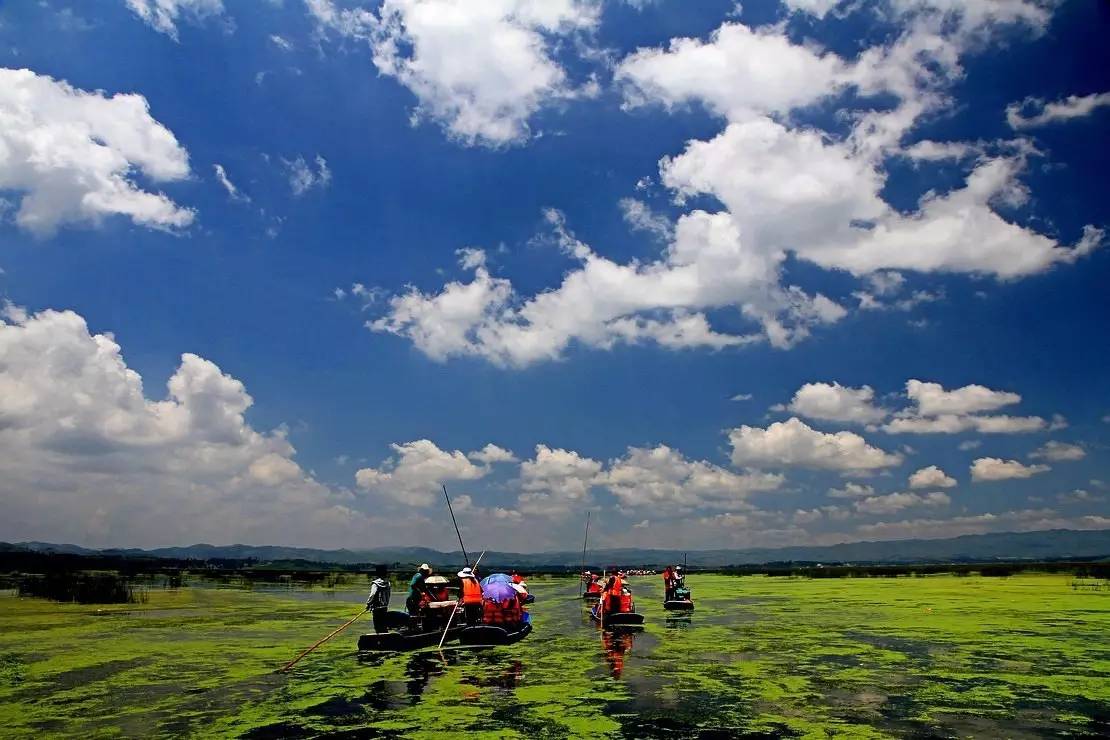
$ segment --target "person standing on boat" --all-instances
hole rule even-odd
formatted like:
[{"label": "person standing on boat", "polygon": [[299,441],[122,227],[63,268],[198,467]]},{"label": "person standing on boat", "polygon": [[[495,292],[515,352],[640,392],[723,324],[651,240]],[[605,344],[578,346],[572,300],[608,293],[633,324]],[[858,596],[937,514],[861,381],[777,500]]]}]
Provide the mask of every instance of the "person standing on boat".
[{"label": "person standing on boat", "polygon": [[609,613],[619,613],[621,610],[621,596],[623,588],[623,579],[624,575],[623,571],[616,571],[614,575],[609,578],[605,588],[605,595],[609,598],[605,609]]},{"label": "person standing on boat", "polygon": [[461,592],[464,614],[468,625],[482,624],[483,604],[483,594],[480,583],[470,567],[466,567],[457,574],[461,581]]},{"label": "person standing on boat", "polygon": [[673,580],[674,575],[671,566],[669,565],[665,567],[662,576],[664,581],[665,591],[665,596],[664,600],[668,601],[672,600],[674,587]]},{"label": "person standing on boat", "polygon": [[677,589],[685,588],[685,572],[682,565],[676,565],[674,569],[674,575],[672,579],[671,586],[672,595]]},{"label": "person standing on boat", "polygon": [[391,596],[391,586],[388,576],[388,571],[386,565],[376,565],[375,570],[375,577],[371,584],[370,590],[366,604],[366,609],[371,611],[375,632],[380,633],[388,631],[387,614]]},{"label": "person standing on boat", "polygon": [[423,604],[432,600],[426,582],[427,577],[432,573],[431,567],[425,563],[420,566],[417,572],[410,581],[408,594],[406,600],[406,609],[411,616],[419,616],[422,611]]}]

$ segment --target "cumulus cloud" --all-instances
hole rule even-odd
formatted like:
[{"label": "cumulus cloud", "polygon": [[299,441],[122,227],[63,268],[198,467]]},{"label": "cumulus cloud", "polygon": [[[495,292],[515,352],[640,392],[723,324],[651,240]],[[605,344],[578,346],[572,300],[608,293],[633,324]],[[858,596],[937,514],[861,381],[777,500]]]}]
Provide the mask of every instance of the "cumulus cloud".
[{"label": "cumulus cloud", "polygon": [[659,445],[654,448],[629,448],[625,456],[610,462],[608,470],[596,479],[596,483],[605,487],[618,499],[622,506],[632,509],[639,507],[662,507],[673,510],[704,508],[735,510],[744,507],[745,500],[751,493],[775,490],[784,482],[784,476],[750,471],[737,473],[704,461],[688,460],[678,451],[664,445]]},{"label": "cumulus cloud", "polygon": [[[923,118],[949,105],[948,88],[963,76],[962,58],[1020,27],[1040,34],[1050,19],[1049,7],[1024,0],[954,3],[949,0],[891,0],[873,18],[889,26],[889,38],[849,59],[793,37],[787,23],[755,29],[729,20],[705,38],[676,38],[658,48],[641,48],[617,63],[613,73],[628,109],[655,105],[675,112],[696,104],[722,120],[722,129],[710,139],[688,141],[682,151],[659,161],[659,182],[671,192],[677,204],[719,202],[721,211],[689,210],[670,224],[631,198],[620,203],[632,228],[664,238],[668,245],[658,260],[617,263],[574,238],[557,218],[560,241],[576,265],[560,283],[530,296],[517,295],[510,280],[477,271],[471,283],[448,283],[439,293],[413,290],[393,298],[389,312],[369,327],[407,337],[436,360],[465,354],[516,367],[561,358],[570,343],[605,349],[624,343],[651,342],[670,349],[718,349],[765,341],[784,350],[807,338],[816,327],[841,320],[847,310],[829,298],[783,282],[789,256],[872,283],[872,274],[899,271],[985,275],[1009,281],[1075,262],[1103,244],[1103,231],[1089,225],[1070,246],[1002,216],[1000,208],[1020,206],[1029,196],[1022,180],[1032,149],[1019,143],[986,145],[921,141],[904,148],[902,139]],[[408,79],[421,42],[408,27],[422,3],[387,2],[380,14],[336,11],[327,0],[312,0],[324,25],[374,37],[385,73]],[[888,159],[969,161],[960,185],[924,194],[915,209],[896,208],[884,199]],[[842,105],[849,132],[831,132],[793,121],[792,112],[833,99]],[[941,291],[920,290],[898,302],[884,303],[872,292],[859,296],[862,308],[908,308],[944,297]],[[728,334],[714,326],[713,311],[735,309],[754,329]],[[484,135],[478,126],[456,134],[462,137],[510,140],[520,136],[521,113],[504,134]],[[798,1],[792,9],[824,16],[835,4]],[[553,17],[575,29],[595,22],[565,21],[568,3],[551,3]],[[856,3],[843,6],[844,13],[877,13],[873,6]],[[457,105],[435,114],[455,128]],[[494,2],[486,14],[503,19],[504,2]],[[462,303],[463,315],[449,311],[456,297]],[[1020,426],[1020,422],[995,420],[994,427]]]},{"label": "cumulus cloud", "polygon": [[742,467],[771,468],[795,467],[852,472],[872,471],[901,464],[903,457],[897,453],[889,453],[868,444],[863,437],[851,432],[824,433],[811,428],[797,418],[792,418],[786,421],[774,423],[764,429],[745,425],[728,432],[732,448],[731,459],[734,465]]},{"label": "cumulus cloud", "polygon": [[848,83],[847,65],[833,53],[822,54],[810,47],[792,43],[778,28],[752,29],[740,23],[726,23],[711,33],[708,41],[690,38],[673,38],[666,49],[653,48],[641,49],[623,60],[615,72],[616,81],[625,85],[626,105],[633,106],[660,103],[668,107],[692,103],[701,103],[718,115],[734,120],[771,112],[785,112],[829,96]]},{"label": "cumulus cloud", "polygon": [[1077,461],[1086,457],[1086,452],[1082,446],[1056,441],[1049,441],[1028,455],[1033,459],[1041,459],[1053,462]]},{"label": "cumulus cloud", "polygon": [[874,494],[874,490],[872,486],[849,481],[840,489],[832,488],[827,491],[828,496],[834,498],[854,499],[870,497]]},{"label": "cumulus cloud", "polygon": [[1046,465],[1038,464],[1027,466],[1018,461],[995,458],[979,458],[974,461],[970,469],[972,480],[977,482],[982,481],[995,481],[1015,479],[1026,479],[1038,474],[1048,472],[1051,468]]},{"label": "cumulus cloud", "polygon": [[180,181],[189,176],[188,154],[171,131],[152,117],[145,97],[137,94],[86,92],[61,81],[26,70],[0,69],[0,190],[15,191],[20,202],[14,220],[21,227],[39,236],[48,236],[67,223],[96,224],[111,215],[124,215],[138,225],[164,229],[184,228],[194,220],[194,211],[178,206],[164,194],[145,191],[135,183],[134,175],[137,170],[154,182]]},{"label": "cumulus cloud", "polygon": [[1090,115],[1098,108],[1110,106],[1110,91],[1080,96],[1073,95],[1056,102],[1047,102],[1039,98],[1027,98],[1023,102],[1009,104],[1006,109],[1006,119],[1011,128],[1018,130],[1038,127],[1054,123],[1065,122]]},{"label": "cumulus cloud", "polygon": [[244,417],[253,400],[243,385],[210,361],[193,354],[183,354],[162,400],[147,399],[140,374],[126,365],[121,348],[110,335],[92,333],[82,317],[73,312],[48,310],[32,313],[9,306],[0,322],[0,436],[0,496],[5,501],[0,538],[143,546],[198,541],[278,541],[326,544],[338,536],[350,538],[371,524],[371,519],[350,508],[350,494],[322,485],[296,463],[294,450],[282,428],[269,432],[256,431]]},{"label": "cumulus cloud", "polygon": [[865,498],[855,502],[854,507],[859,513],[880,515],[897,512],[905,509],[919,507],[936,507],[947,506],[950,502],[950,497],[940,492],[921,494],[899,492],[886,495]]},{"label": "cumulus cloud", "polygon": [[178,40],[177,23],[182,20],[198,22],[208,17],[221,16],[224,12],[223,0],[125,0],[128,6],[139,18],[156,30],[167,35],[176,41]]},{"label": "cumulus cloud", "polygon": [[785,409],[796,415],[819,420],[867,424],[873,424],[886,418],[890,414],[887,410],[874,406],[874,392],[872,388],[865,385],[860,388],[846,387],[834,382],[830,383],[806,383],[796,393]]},{"label": "cumulus cloud", "polygon": [[439,499],[440,486],[449,481],[470,481],[483,478],[491,472],[491,463],[514,460],[510,453],[491,444],[480,450],[466,454],[459,450],[445,451],[429,440],[422,439],[406,443],[390,445],[395,454],[376,467],[367,467],[356,471],[355,480],[360,488],[383,495],[401,504],[419,507],[428,507]]},{"label": "cumulus cloud", "polygon": [[565,449],[553,448],[541,444],[536,446],[534,458],[523,462],[520,467],[520,482],[523,492],[518,497],[518,508],[528,514],[550,517],[565,517],[581,509],[582,505],[590,501],[589,495],[603,466],[600,462]]},{"label": "cumulus cloud", "polygon": [[909,479],[909,485],[911,489],[934,488],[949,488],[957,486],[957,481],[953,478],[949,476],[937,466],[933,465],[918,470],[911,475]]},{"label": "cumulus cloud", "polygon": [[981,433],[1023,433],[1039,431],[1050,426],[1042,417],[1020,417],[1001,414],[983,415],[1020,402],[1022,396],[1012,392],[992,390],[984,386],[974,384],[948,391],[939,384],[912,379],[906,382],[906,394],[914,406],[897,413],[882,429],[888,433],[953,434],[972,430]]},{"label": "cumulus cloud", "polygon": [[747,254],[730,219],[697,212],[685,216],[677,223],[675,238],[662,260],[646,264],[614,262],[594,252],[567,229],[561,213],[551,210],[546,215],[559,247],[580,266],[565,275],[560,286],[520,302],[509,280],[492,276],[484,266],[476,266],[470,283],[451,281],[436,295],[414,289],[390,299],[388,314],[369,323],[371,330],[409,337],[422,352],[437,360],[466,355],[483,357],[497,364],[522,367],[539,361],[558,359],[572,342],[605,349],[620,343],[652,342],[671,348],[739,346],[761,340],[760,335],[733,335],[714,332],[701,310],[733,306],[762,327],[764,337],[775,346],[787,346],[807,335],[812,326],[836,322],[845,315],[844,309],[820,294],[811,296],[794,287],[784,290],[767,286],[764,273],[773,266]]},{"label": "cumulus cloud", "polygon": [[512,452],[490,443],[480,450],[468,454],[469,458],[488,465],[489,464],[505,462],[516,462],[517,458]]},{"label": "cumulus cloud", "polygon": [[523,142],[530,136],[529,120],[538,110],[554,101],[592,94],[589,87],[575,88],[563,66],[556,60],[554,46],[561,40],[596,27],[600,15],[597,4],[580,0],[485,0],[479,4],[461,0],[385,0],[376,12],[364,9],[340,10],[329,0],[308,0],[310,11],[322,28],[369,43],[378,73],[395,78],[418,98],[414,119],[428,118],[442,125],[450,137],[465,144],[496,147]]}]

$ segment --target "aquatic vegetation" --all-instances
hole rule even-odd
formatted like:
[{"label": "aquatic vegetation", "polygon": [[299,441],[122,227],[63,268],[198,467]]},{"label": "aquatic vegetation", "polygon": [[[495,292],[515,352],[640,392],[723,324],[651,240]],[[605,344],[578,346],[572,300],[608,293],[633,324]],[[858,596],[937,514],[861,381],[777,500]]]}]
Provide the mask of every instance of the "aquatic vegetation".
[{"label": "aquatic vegetation", "polygon": [[886,737],[913,734],[1106,736],[1110,722],[1110,590],[1074,588],[1072,575],[1043,575],[821,579],[690,575],[697,611],[677,618],[661,609],[661,580],[632,578],[646,628],[637,634],[607,635],[589,622],[573,579],[533,578],[535,634],[517,645],[485,650],[454,648],[398,655],[359,655],[352,649],[362,622],[303,661],[290,674],[274,674],[275,668],[360,610],[365,596],[361,582],[336,583],[333,588],[244,588],[192,582],[187,589],[150,589],[148,603],[93,606],[0,595],[0,720],[7,736],[265,737],[321,735],[358,729],[371,734],[429,737],[460,731],[491,737],[674,737],[720,732],[757,735]]}]

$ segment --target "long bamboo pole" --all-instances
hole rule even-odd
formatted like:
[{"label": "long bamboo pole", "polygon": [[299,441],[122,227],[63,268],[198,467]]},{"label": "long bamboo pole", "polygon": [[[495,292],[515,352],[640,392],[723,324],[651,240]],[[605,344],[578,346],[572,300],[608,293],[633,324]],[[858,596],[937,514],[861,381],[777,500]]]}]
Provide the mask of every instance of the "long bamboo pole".
[{"label": "long bamboo pole", "polygon": [[302,659],[323,644],[337,635],[348,627],[366,613],[365,609],[335,630],[302,652],[295,658],[276,672],[282,673],[286,672]]},{"label": "long bamboo pole", "polygon": [[582,577],[585,571],[585,567],[588,539],[591,512],[588,510],[585,531],[585,535],[582,556],[581,568],[579,573],[580,589],[579,594],[582,595],[583,580]]},{"label": "long bamboo pole", "polygon": [[469,559],[464,546],[460,531],[458,527],[457,522],[453,513],[453,509],[447,491],[445,484],[441,484],[449,510],[450,515],[457,534],[466,567],[470,567]]}]

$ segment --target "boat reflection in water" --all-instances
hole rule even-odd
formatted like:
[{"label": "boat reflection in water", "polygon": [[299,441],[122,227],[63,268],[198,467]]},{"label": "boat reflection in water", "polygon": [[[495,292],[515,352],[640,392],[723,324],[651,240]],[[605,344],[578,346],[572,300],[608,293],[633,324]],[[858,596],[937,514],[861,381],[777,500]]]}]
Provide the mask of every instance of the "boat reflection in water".
[{"label": "boat reflection in water", "polygon": [[602,642],[605,653],[605,659],[609,666],[611,676],[617,679],[621,677],[624,667],[625,655],[632,649],[637,631],[601,631]]},{"label": "boat reflection in water", "polygon": [[[424,651],[408,655],[405,663],[404,680],[376,680],[369,686],[362,702],[375,709],[394,709],[418,704],[432,679],[443,676],[451,670],[453,680],[466,685],[503,691],[511,691],[519,686],[524,676],[524,666],[520,660],[508,660],[495,654],[457,651],[441,652]],[[390,656],[381,654],[359,655],[360,663],[373,668],[380,667]]]}]

